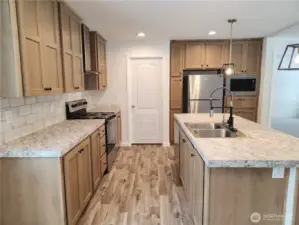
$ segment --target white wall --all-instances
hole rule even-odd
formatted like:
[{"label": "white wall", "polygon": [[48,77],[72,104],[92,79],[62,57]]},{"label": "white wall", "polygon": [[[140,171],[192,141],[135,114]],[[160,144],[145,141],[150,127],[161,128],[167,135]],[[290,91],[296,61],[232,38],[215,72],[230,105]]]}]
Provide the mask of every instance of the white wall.
[{"label": "white wall", "polygon": [[[285,82],[287,82],[293,78],[295,72],[299,77],[299,71],[292,72],[288,71],[285,72],[277,71],[278,63],[279,59],[277,59],[287,44],[291,43],[295,43],[299,41],[298,39],[281,37],[268,37],[264,39],[263,49],[262,66],[261,77],[260,94],[258,112],[258,122],[265,126],[270,127],[272,114],[277,115],[277,113],[286,114],[282,108],[279,112],[280,104],[286,104],[289,109],[291,103],[294,102],[294,99],[286,100],[289,96],[294,94],[289,88],[285,88],[289,85]],[[284,94],[277,99],[279,92]],[[280,79],[285,79],[284,82],[286,83],[280,83]],[[278,92],[275,92],[275,88],[277,90],[278,85]],[[289,103],[281,103],[285,101],[285,100]]]},{"label": "white wall", "polygon": [[170,41],[159,41],[151,42],[145,41],[123,42],[113,42],[107,41],[107,55],[108,89],[104,92],[89,92],[90,98],[93,104],[117,104],[121,107],[122,119],[122,141],[124,145],[129,144],[129,137],[128,110],[132,110],[128,105],[127,84],[127,61],[129,57],[163,57],[162,67],[163,65],[162,98],[162,128],[163,126],[162,135],[162,140],[165,145],[169,144],[169,81],[170,49]]}]

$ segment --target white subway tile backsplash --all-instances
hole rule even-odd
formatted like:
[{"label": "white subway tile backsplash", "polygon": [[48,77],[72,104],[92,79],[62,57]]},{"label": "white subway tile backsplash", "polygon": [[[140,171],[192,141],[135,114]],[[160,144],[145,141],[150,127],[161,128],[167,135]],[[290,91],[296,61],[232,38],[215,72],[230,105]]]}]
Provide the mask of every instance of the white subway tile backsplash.
[{"label": "white subway tile backsplash", "polygon": [[21,106],[25,104],[24,98],[22,97],[18,97],[20,98],[11,98],[9,99],[9,103],[10,107],[14,107]]},{"label": "white subway tile backsplash", "polygon": [[[53,96],[22,97],[16,98],[0,99],[0,145],[29,134],[35,132],[44,128],[63,121],[66,119],[65,110],[65,102],[67,101],[81,99],[83,94],[80,92],[78,93],[73,93],[61,94]],[[6,123],[5,112],[10,110],[12,113],[12,123],[8,124]]]},{"label": "white subway tile backsplash", "polygon": [[25,106],[20,106],[19,109],[19,114],[20,116],[24,116],[32,113],[32,106],[30,105],[23,105]]},{"label": "white subway tile backsplash", "polygon": [[34,104],[38,101],[36,101],[36,97],[26,97],[25,100],[25,104],[28,104],[26,105],[30,104]]}]

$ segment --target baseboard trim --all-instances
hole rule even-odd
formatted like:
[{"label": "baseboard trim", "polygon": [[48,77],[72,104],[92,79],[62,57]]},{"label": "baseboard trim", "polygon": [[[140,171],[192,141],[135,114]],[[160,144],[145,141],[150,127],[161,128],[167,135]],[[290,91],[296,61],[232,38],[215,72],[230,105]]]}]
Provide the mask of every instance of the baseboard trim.
[{"label": "baseboard trim", "polygon": [[170,142],[163,142],[163,146],[166,147],[170,146]]},{"label": "baseboard trim", "polygon": [[131,145],[131,143],[127,142],[123,142],[119,145],[122,147],[130,147]]}]

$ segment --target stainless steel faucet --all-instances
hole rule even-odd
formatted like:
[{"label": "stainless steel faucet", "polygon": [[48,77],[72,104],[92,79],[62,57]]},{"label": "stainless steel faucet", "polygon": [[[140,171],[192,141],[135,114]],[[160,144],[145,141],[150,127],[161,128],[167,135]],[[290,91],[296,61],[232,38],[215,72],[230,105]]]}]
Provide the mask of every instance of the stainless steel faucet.
[{"label": "stainless steel faucet", "polygon": [[221,90],[225,90],[229,92],[230,96],[230,103],[229,107],[223,107],[225,108],[229,108],[230,110],[230,116],[227,122],[229,128],[233,130],[235,130],[234,126],[233,125],[233,96],[231,91],[227,88],[223,86],[218,88],[217,88],[214,90],[212,92],[210,96],[210,117],[213,117],[214,109],[215,108],[223,108],[221,107],[214,107],[213,104],[213,99],[212,97],[215,92],[221,89]]}]

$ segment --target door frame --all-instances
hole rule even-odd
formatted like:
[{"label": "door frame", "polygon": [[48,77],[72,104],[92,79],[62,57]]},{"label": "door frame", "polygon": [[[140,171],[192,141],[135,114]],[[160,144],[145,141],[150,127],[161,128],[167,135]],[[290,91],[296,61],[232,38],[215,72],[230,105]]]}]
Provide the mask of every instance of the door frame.
[{"label": "door frame", "polygon": [[162,144],[163,143],[163,139],[162,112],[163,106],[162,93],[163,87],[162,89],[163,79],[163,57],[161,56],[140,56],[133,57],[135,56],[131,56],[127,57],[127,99],[128,105],[127,103],[128,117],[128,141],[129,141],[128,145],[131,146],[132,144],[132,134],[133,128],[132,121],[132,112],[131,107],[132,103],[131,98],[132,90],[131,92],[132,86],[132,64],[131,66],[132,60],[152,59],[156,59],[160,60],[161,64],[160,89],[160,93],[161,97],[159,111],[159,119],[160,125],[159,123],[160,135],[160,143]]}]

